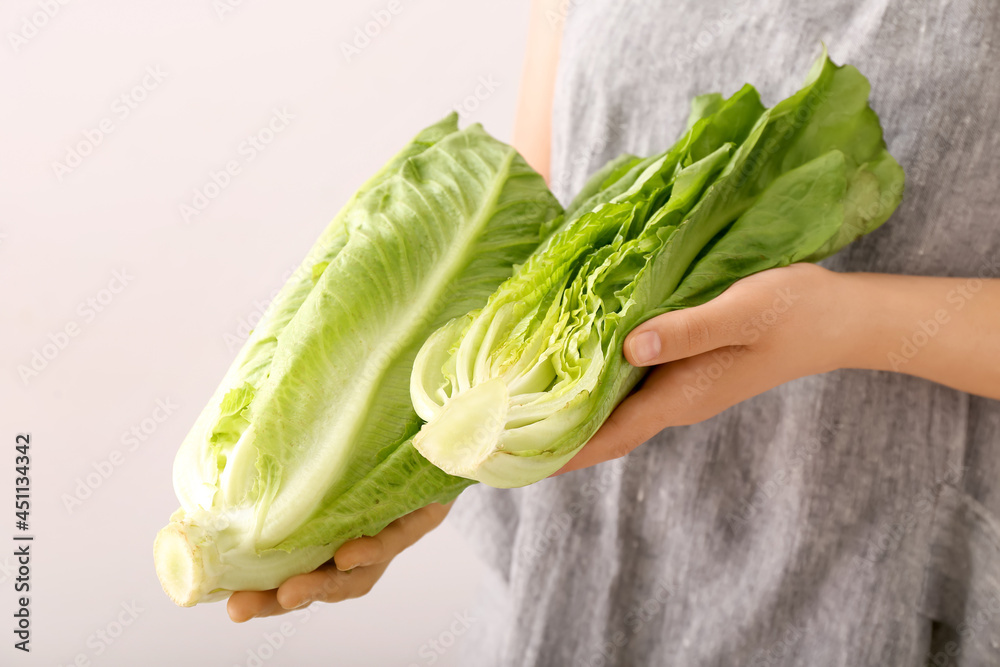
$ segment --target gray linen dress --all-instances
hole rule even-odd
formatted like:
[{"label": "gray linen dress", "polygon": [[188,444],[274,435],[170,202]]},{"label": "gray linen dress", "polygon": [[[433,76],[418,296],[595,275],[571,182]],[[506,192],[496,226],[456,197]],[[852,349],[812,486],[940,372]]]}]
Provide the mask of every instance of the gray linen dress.
[{"label": "gray linen dress", "polygon": [[[846,370],[791,382],[694,426],[667,429],[624,459],[513,491],[475,486],[460,497],[453,516],[492,567],[464,645],[463,666],[725,665],[1000,665],[1000,404],[902,374]],[[824,41],[835,62],[855,64],[872,82],[871,102],[882,120],[889,149],[908,172],[904,204],[886,225],[824,263],[834,270],[967,277],[1000,277],[1000,3],[995,0],[861,1],[577,0],[569,4],[554,104],[552,184],[565,203],[594,169],[625,150],[644,156],[667,148],[683,129],[691,96],[712,90],[729,95],[750,81],[769,105],[796,91]],[[960,309],[963,298],[931,308]],[[974,299],[978,282],[971,280],[966,293]]]}]

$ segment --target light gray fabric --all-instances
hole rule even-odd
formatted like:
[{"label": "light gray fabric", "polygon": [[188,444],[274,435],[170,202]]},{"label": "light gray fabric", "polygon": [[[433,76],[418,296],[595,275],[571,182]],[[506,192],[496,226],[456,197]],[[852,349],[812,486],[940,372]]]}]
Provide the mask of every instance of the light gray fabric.
[{"label": "light gray fabric", "polygon": [[[494,568],[463,664],[516,666],[607,665],[868,665],[1000,665],[1000,404],[900,374],[844,371],[791,382],[696,426],[668,429],[624,459],[517,490],[469,489],[458,502],[453,515]],[[751,81],[770,105],[797,89],[824,40],[835,62],[856,64],[873,82],[872,104],[882,118],[890,150],[908,171],[908,189],[900,210],[885,226],[826,262],[833,270],[1000,277],[1000,4],[993,0],[826,1],[588,0],[570,3],[554,106],[552,185],[566,202],[594,169],[624,150],[644,155],[664,150],[683,129],[691,96],[714,90],[729,94]]]}]

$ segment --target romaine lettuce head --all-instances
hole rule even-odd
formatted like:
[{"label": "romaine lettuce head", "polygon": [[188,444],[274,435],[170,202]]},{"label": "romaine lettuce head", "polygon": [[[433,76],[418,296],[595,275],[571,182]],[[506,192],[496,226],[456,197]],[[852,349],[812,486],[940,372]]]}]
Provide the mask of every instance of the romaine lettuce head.
[{"label": "romaine lettuce head", "polygon": [[868,105],[869,83],[855,68],[835,66],[823,52],[799,93],[766,110],[748,85],[727,100],[715,94],[696,98],[686,133],[664,154],[644,159],[625,156],[598,174],[568,208],[564,225],[479,308],[442,326],[422,347],[412,370],[411,395],[416,412],[427,422],[413,440],[418,451],[446,472],[501,488],[528,485],[556,472],[572,458],[646,372],[627,363],[622,353],[623,338],[638,324],[661,313],[706,302],[746,275],[795,262],[820,260],[883,223],[901,201],[904,172],[886,150],[878,118]]},{"label": "romaine lettuce head", "polygon": [[557,225],[561,208],[542,180],[512,148],[492,138],[477,124],[459,132],[455,114],[423,131],[355,194],[318,240],[305,261],[273,301],[180,448],[174,467],[174,487],[182,505],[156,539],[155,558],[158,575],[168,595],[181,606],[223,598],[233,591],[273,589],[290,576],[317,568],[347,539],[376,533],[395,519],[426,504],[452,500],[471,481],[445,474],[417,453],[410,442],[421,423],[410,403],[408,385],[414,356],[427,337],[449,319],[484,305],[488,297]]}]

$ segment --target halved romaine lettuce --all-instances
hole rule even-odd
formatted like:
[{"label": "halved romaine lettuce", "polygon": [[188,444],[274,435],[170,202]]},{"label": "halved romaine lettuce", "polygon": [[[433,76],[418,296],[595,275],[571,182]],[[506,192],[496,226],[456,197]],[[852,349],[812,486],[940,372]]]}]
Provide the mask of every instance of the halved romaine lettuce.
[{"label": "halved romaine lettuce", "polygon": [[500,487],[525,486],[556,472],[583,446],[646,371],[628,365],[621,351],[624,338],[636,325],[663,312],[704,303],[741,278],[764,269],[825,257],[886,221],[902,197],[903,171],[887,152],[877,116],[868,105],[869,83],[855,68],[835,66],[823,52],[799,93],[766,110],[750,85],[727,100],[715,94],[696,98],[687,132],[667,153],[642,160],[628,155],[595,176],[567,211],[565,224],[480,308],[443,326],[421,348],[411,377],[411,396],[418,414],[427,421],[413,441],[419,452],[448,473]]},{"label": "halved romaine lettuce", "polygon": [[428,503],[449,501],[471,482],[447,475],[421,457],[409,442],[421,424],[410,403],[408,387],[413,358],[428,335],[453,317],[484,305],[489,294],[543,241],[558,222],[561,209],[543,181],[511,147],[492,138],[478,125],[459,131],[455,114],[422,132],[358,192],[323,233],[300,268],[279,293],[180,448],[174,467],[174,485],[182,506],[157,537],[154,559],[165,592],[181,606],[225,597],[233,590],[274,588],[290,576],[319,567],[347,539],[376,533],[391,521]]}]

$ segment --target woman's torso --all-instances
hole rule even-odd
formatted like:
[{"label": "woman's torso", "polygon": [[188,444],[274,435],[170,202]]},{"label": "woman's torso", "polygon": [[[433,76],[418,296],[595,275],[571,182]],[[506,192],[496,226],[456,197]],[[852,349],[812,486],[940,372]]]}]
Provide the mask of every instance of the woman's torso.
[{"label": "woman's torso", "polygon": [[[497,573],[474,626],[477,664],[530,665],[923,665],[954,641],[958,656],[930,664],[1000,664],[1000,427],[1000,404],[901,374],[841,371],[791,382],[695,426],[668,429],[624,459],[513,491],[473,488],[457,503],[456,518],[477,542]],[[889,223],[824,263],[835,270],[1000,278],[1000,57],[1000,3],[985,0],[872,2],[582,0],[569,3],[553,116],[552,185],[566,202],[594,169],[623,151],[649,155],[668,147],[683,129],[691,96],[711,91],[730,94],[749,81],[771,105],[796,90],[824,41],[834,61],[856,65],[873,83],[871,103],[881,117],[890,151],[907,170],[904,202]]]}]

